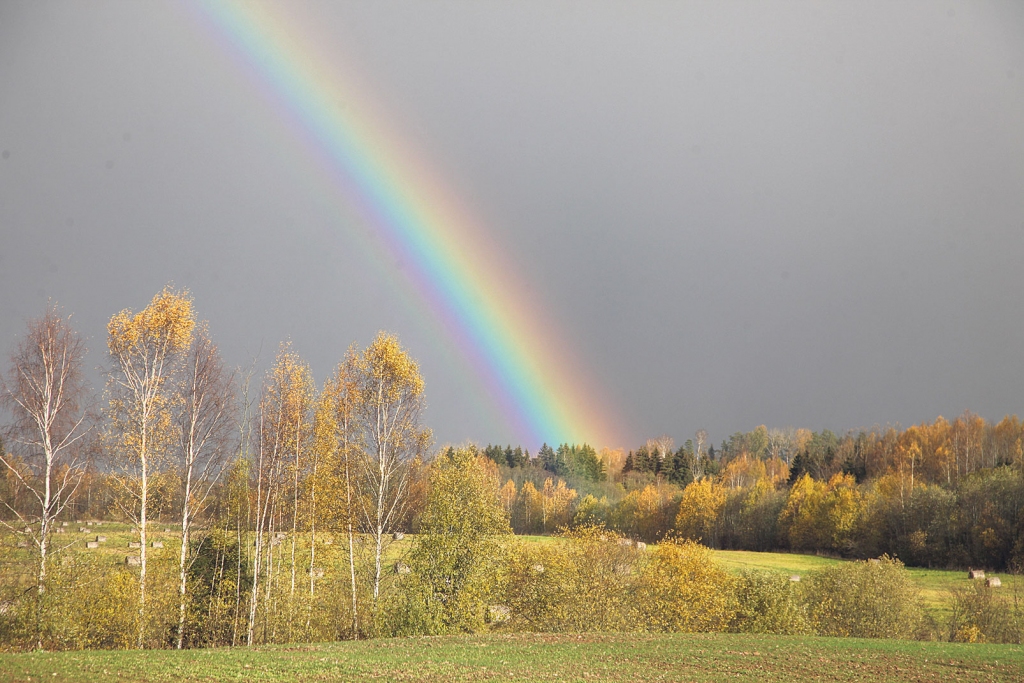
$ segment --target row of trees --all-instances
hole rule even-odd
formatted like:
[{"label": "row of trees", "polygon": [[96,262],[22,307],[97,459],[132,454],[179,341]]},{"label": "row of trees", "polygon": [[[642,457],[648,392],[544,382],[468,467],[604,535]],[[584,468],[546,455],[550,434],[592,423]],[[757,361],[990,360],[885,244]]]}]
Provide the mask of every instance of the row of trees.
[{"label": "row of trees", "polygon": [[580,479],[591,482],[602,482],[607,480],[609,463],[599,455],[595,448],[587,444],[580,445],[564,443],[554,450],[545,442],[538,451],[536,458],[531,458],[529,450],[518,446],[514,449],[509,445],[503,449],[499,446],[487,445],[481,453],[497,464],[513,468],[538,468],[557,477],[572,479]]},{"label": "row of trees", "polygon": [[[150,529],[154,516],[179,523],[175,644],[184,647],[195,564],[216,540],[213,528],[221,528],[218,562],[224,563],[228,529],[234,531],[235,613],[245,613],[244,641],[252,645],[267,611],[278,610],[276,589],[283,565],[287,568],[289,611],[301,591],[300,560],[305,563],[309,596],[316,594],[318,529],[344,529],[347,535],[352,604],[351,636],[359,633],[355,551],[357,533],[372,540],[371,603],[379,599],[388,542],[393,531],[407,522],[414,466],[429,446],[430,432],[420,425],[424,385],[417,366],[392,335],[381,333],[363,352],[351,347],[319,392],[308,365],[285,343],[254,396],[253,371],[235,374],[226,368],[205,324],[197,321],[189,293],[166,288],[142,312],[120,311],[108,323],[108,348],[111,364],[103,405],[94,401],[82,370],[86,350],[79,335],[55,306],[31,324],[14,354],[0,394],[10,419],[0,457],[6,469],[5,526],[30,540],[35,550],[36,644],[42,646],[44,609],[57,520],[86,509],[129,522],[138,539],[136,586],[136,648],[153,642],[149,607]],[[309,533],[308,557],[300,558],[300,533]],[[291,551],[285,556],[279,546],[286,534]]]},{"label": "row of trees", "polygon": [[[885,556],[873,561],[843,563],[793,582],[780,574],[749,572],[734,576],[720,569],[706,547],[678,537],[663,539],[657,550],[647,549],[600,524],[579,524],[546,543],[523,542],[513,535],[502,498],[497,465],[471,448],[444,449],[424,471],[426,484],[417,538],[392,557],[392,568],[372,603],[373,576],[360,570],[374,566],[372,537],[356,544],[359,603],[348,603],[349,553],[337,547],[348,536],[343,528],[322,534],[333,542],[318,550],[312,540],[299,546],[301,559],[325,550],[323,588],[289,604],[286,572],[269,584],[271,602],[282,601],[280,608],[262,612],[264,641],[313,641],[352,636],[349,627],[356,613],[365,618],[361,631],[368,636],[429,635],[485,631],[584,632],[589,631],[682,632],[737,632],[1018,642],[1024,634],[1024,611],[980,584],[956,592],[948,622],[936,623],[923,612],[920,593],[901,562]],[[95,578],[86,581],[84,574],[101,568],[82,554],[65,556],[58,563],[52,590],[58,599],[49,618],[47,645],[62,647],[126,646],[133,637],[134,622],[124,617],[137,576],[125,567],[107,567]],[[213,528],[190,574],[196,590],[190,616],[196,627],[190,646],[237,643],[238,617],[232,603],[238,588],[257,581],[227,523]],[[0,616],[0,635],[7,645],[20,645],[16,608]],[[154,599],[159,605],[175,588],[155,563]],[[174,633],[173,620],[159,620],[155,626],[166,642]],[[279,561],[288,554],[283,540],[267,549]],[[300,620],[294,625],[290,607],[299,607]]]},{"label": "row of trees", "polygon": [[[756,550],[797,550],[866,558],[889,552],[914,565],[938,567],[975,566],[1004,569],[1024,560],[1024,458],[1020,455],[1024,427],[1015,416],[991,424],[967,412],[953,421],[942,419],[901,430],[893,427],[838,436],[828,431],[758,429],[733,435],[715,451],[703,432],[677,449],[668,436],[650,440],[621,458],[606,449],[597,454],[608,481],[598,484],[577,473],[565,472],[566,488],[560,490],[558,478],[539,486],[551,472],[539,458],[514,468],[500,467],[505,481],[502,495],[517,533],[547,533],[552,529],[548,520],[573,524],[599,523],[634,538],[653,542],[676,532],[714,547]],[[621,470],[608,466],[621,461]]]}]

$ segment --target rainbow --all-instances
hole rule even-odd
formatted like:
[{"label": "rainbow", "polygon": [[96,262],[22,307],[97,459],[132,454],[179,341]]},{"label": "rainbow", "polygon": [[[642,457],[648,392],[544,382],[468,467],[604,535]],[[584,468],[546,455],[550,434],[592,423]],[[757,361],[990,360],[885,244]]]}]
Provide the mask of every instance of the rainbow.
[{"label": "rainbow", "polygon": [[594,398],[600,394],[576,365],[572,345],[563,340],[520,285],[508,275],[513,268],[483,268],[502,262],[501,253],[453,198],[400,142],[393,132],[382,128],[379,116],[369,116],[369,98],[359,97],[334,63],[317,56],[306,34],[275,12],[288,5],[212,0],[195,5],[200,16],[262,85],[311,146],[329,176],[330,186],[352,205],[403,268],[421,306],[424,302],[484,384],[513,433],[525,444],[584,442],[614,446],[618,435],[608,412]]}]

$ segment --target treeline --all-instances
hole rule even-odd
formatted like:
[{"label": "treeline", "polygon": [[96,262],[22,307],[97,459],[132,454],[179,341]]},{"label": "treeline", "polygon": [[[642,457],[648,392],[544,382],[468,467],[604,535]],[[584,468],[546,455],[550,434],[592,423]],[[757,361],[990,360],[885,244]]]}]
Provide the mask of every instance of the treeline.
[{"label": "treeline", "polygon": [[[651,542],[677,533],[715,548],[819,552],[860,559],[889,553],[914,566],[1007,569],[1024,563],[1024,484],[1022,448],[1024,425],[1013,415],[993,424],[969,412],[949,421],[943,418],[903,430],[893,427],[840,435],[825,431],[758,429],[733,435],[715,450],[703,432],[676,449],[670,438],[653,439],[628,453],[582,447],[598,464],[599,478],[580,466],[557,469],[540,458],[511,460],[500,456],[522,449],[489,447],[486,455],[500,464],[505,482],[501,496],[517,533],[547,533],[563,524],[601,523],[630,537]],[[564,444],[558,451],[571,454],[574,448]]]}]

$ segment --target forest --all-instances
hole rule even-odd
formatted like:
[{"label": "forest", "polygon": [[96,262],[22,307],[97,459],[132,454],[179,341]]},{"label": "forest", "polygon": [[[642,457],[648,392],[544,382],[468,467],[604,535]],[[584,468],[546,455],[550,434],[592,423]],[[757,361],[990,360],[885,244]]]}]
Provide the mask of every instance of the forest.
[{"label": "forest", "polygon": [[487,446],[482,452],[498,465],[505,483],[500,495],[517,533],[548,533],[560,526],[599,522],[629,537],[652,543],[674,534],[717,548],[814,552],[864,559],[888,553],[910,565],[923,567],[1011,569],[1024,561],[1024,480],[1021,476],[1023,424],[1015,415],[992,424],[966,411],[951,422],[943,418],[904,429],[890,427],[837,435],[831,432],[759,427],[748,433],[735,433],[716,450],[701,431],[677,449],[668,437],[653,439],[628,452],[563,445],[555,451],[545,445],[535,459],[522,458],[520,448]]},{"label": "forest", "polygon": [[[0,646],[13,649],[178,648],[483,631],[726,631],[1021,642],[1024,624],[1015,586],[1010,601],[980,584],[953,596],[949,623],[937,623],[923,611],[906,566],[1018,571],[1024,558],[1024,426],[1012,415],[992,424],[971,413],[903,429],[895,426],[848,433],[760,427],[713,445],[702,429],[678,448],[669,437],[654,438],[631,450],[564,444],[537,448],[436,444],[422,419],[426,391],[417,363],[393,335],[382,332],[365,348],[349,347],[321,385],[288,343],[281,345],[268,372],[227,366],[188,292],[165,288],[142,311],[113,314],[107,328],[108,384],[98,393],[86,382],[84,341],[58,306],[29,323],[4,372],[1,502]],[[712,549],[781,550],[856,559],[799,583],[761,573],[726,574],[713,560]]]}]

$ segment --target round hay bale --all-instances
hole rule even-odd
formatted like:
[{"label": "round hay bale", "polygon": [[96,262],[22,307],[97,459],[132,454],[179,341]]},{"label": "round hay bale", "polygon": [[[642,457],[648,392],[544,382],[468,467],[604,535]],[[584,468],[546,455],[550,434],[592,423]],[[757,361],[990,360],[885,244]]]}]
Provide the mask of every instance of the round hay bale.
[{"label": "round hay bale", "polygon": [[636,548],[641,551],[646,550],[647,544],[643,542],[638,541],[636,544]]},{"label": "round hay bale", "polygon": [[800,575],[791,575],[788,579],[792,582],[799,582],[802,580],[801,579]]},{"label": "round hay bale", "polygon": [[398,541],[402,541],[405,537],[404,533],[400,531],[397,531],[393,533],[393,540]]},{"label": "round hay bale", "polygon": [[488,621],[495,624],[507,622],[510,618],[510,610],[508,606],[502,605],[490,605],[488,608]]},{"label": "round hay bale", "polygon": [[985,579],[985,572],[982,570],[978,570],[970,569],[968,573],[968,578],[973,580],[978,579]]},{"label": "round hay bale", "polygon": [[986,579],[986,586],[990,588],[995,588],[1001,586],[1001,580],[997,577],[990,577]]}]

